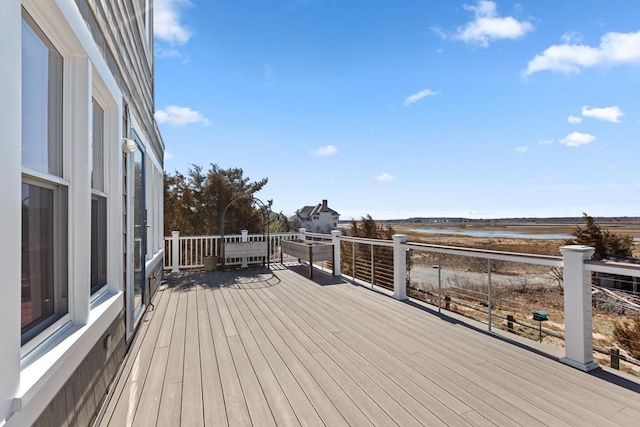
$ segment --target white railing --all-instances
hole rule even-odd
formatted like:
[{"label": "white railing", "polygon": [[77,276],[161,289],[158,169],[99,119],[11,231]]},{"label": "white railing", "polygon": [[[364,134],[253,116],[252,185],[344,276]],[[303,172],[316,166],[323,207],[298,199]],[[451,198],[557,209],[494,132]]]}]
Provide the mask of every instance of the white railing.
[{"label": "white railing", "polygon": [[[405,235],[394,235],[391,241],[343,236],[336,230],[330,235],[307,232],[301,228],[298,233],[278,233],[270,236],[270,261],[278,261],[280,254],[280,243],[283,239],[292,240],[331,240],[334,248],[334,275],[342,276],[341,262],[347,262],[344,273],[356,282],[375,286],[377,279],[392,287],[394,299],[407,300],[407,254],[411,252],[430,252],[439,255],[450,255],[484,259],[487,263],[488,287],[489,330],[491,327],[491,280],[492,262],[512,262],[550,267],[560,271],[564,283],[565,357],[561,358],[561,362],[587,372],[599,366],[593,361],[593,339],[591,281],[591,272],[605,273],[629,277],[634,283],[640,283],[640,265],[615,264],[591,260],[594,249],[586,246],[570,245],[560,248],[562,256],[548,256],[414,243],[407,243]],[[218,255],[219,236],[180,237],[175,231],[173,236],[165,239],[165,268],[177,269],[202,267],[201,257],[209,254]],[[225,241],[241,242],[242,236],[225,236]],[[263,235],[248,236],[248,241],[263,241]],[[438,287],[440,287],[440,268],[438,264]],[[231,260],[231,264],[240,264],[241,260]],[[438,301],[438,311],[441,305]]]},{"label": "white railing", "polygon": [[[204,268],[204,257],[212,256],[218,257],[217,264],[221,265],[221,236],[180,236],[179,231],[174,231],[170,237],[165,237],[165,247],[164,268],[176,272],[183,269]],[[277,233],[273,234],[261,234],[247,235],[247,242],[260,242],[269,241],[269,262],[274,262],[280,260],[280,248],[282,240],[292,240],[301,238],[299,233]],[[243,235],[225,235],[223,240],[227,243],[238,243],[243,241]],[[243,263],[242,258],[227,258],[224,265],[239,265]],[[258,264],[263,262],[267,254],[263,257],[252,257],[246,260],[247,264]]]}]

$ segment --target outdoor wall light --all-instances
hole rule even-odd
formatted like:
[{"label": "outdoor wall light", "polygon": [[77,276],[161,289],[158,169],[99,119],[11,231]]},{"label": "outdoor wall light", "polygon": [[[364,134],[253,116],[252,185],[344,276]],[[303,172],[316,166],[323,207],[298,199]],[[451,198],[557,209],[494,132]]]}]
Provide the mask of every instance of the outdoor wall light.
[{"label": "outdoor wall light", "polygon": [[137,150],[137,145],[134,140],[126,138],[122,138],[122,149],[123,153],[128,154],[126,153],[131,153]]}]

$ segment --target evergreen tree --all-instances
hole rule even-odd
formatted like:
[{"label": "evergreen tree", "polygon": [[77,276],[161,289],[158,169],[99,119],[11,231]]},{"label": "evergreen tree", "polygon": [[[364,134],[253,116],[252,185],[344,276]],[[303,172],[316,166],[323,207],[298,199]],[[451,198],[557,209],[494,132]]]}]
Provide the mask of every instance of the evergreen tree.
[{"label": "evergreen tree", "polygon": [[618,235],[600,227],[593,218],[583,212],[583,217],[585,224],[583,227],[577,226],[572,233],[576,238],[566,242],[566,244],[574,244],[590,246],[596,248],[592,259],[600,260],[612,255],[628,256],[632,256],[632,250],[633,240],[631,236],[625,235]]},{"label": "evergreen tree", "polygon": [[173,175],[165,173],[164,229],[166,235],[170,235],[171,231],[178,230],[184,235],[215,235],[220,233],[220,223],[222,214],[225,209],[233,200],[244,198],[232,204],[226,212],[224,228],[225,234],[237,234],[243,229],[247,229],[251,233],[258,233],[262,232],[265,220],[262,209],[255,205],[251,197],[267,184],[268,179],[264,178],[252,183],[249,178],[243,176],[243,170],[239,168],[223,169],[212,163],[208,171],[204,171],[201,166],[192,165],[185,176],[178,172]]}]

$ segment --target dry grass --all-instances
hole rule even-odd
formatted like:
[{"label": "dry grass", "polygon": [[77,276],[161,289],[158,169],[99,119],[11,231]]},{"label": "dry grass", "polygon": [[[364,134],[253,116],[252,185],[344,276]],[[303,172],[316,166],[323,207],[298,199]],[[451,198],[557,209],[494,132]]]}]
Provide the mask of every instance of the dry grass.
[{"label": "dry grass", "polygon": [[[559,249],[564,243],[564,239],[532,239],[473,237],[455,234],[433,234],[414,231],[415,229],[426,228],[437,230],[512,232],[531,234],[563,234],[570,235],[576,225],[583,225],[581,218],[577,223],[545,223],[544,219],[537,222],[493,221],[462,223],[396,223],[392,224],[397,233],[408,234],[408,241],[441,245],[468,247],[482,249],[549,255],[560,255]],[[629,219],[622,221],[615,219],[598,219],[598,224],[614,233],[640,238],[640,219]],[[640,257],[640,241],[634,241],[633,252],[634,257]]]},{"label": "dry grass", "polygon": [[613,326],[613,335],[620,346],[624,349],[633,357],[640,360],[640,316],[635,316],[622,321],[616,322]]}]

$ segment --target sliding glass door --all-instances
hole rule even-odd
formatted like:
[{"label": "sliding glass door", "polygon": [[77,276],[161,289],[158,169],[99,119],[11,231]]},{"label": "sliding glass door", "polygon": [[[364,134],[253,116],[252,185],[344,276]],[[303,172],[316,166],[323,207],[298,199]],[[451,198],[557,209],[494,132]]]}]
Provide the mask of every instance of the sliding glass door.
[{"label": "sliding glass door", "polygon": [[133,164],[132,167],[133,188],[131,200],[132,205],[133,223],[133,274],[132,311],[132,319],[134,326],[144,309],[147,290],[145,276],[146,246],[146,214],[145,191],[145,155],[142,150],[142,146],[136,139],[139,148],[130,155]]}]

